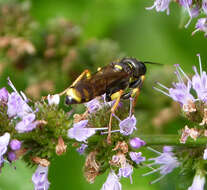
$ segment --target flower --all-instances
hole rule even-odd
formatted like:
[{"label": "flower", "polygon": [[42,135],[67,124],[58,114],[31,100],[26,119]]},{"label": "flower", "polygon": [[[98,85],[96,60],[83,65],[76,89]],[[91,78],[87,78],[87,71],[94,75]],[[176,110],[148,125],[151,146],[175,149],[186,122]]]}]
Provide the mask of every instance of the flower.
[{"label": "flower", "polygon": [[6,153],[10,138],[10,134],[6,132],[5,134],[0,137],[0,165],[4,162],[3,155]]},{"label": "flower", "polygon": [[152,10],[151,9],[155,8],[157,12],[164,12],[166,10],[168,16],[169,14],[169,5],[171,0],[155,0],[153,6],[145,8],[148,10]]},{"label": "flower", "polygon": [[83,155],[85,153],[85,149],[89,146],[86,144],[81,144],[81,146],[75,150],[77,150],[77,153],[78,151],[80,155]]},{"label": "flower", "polygon": [[146,158],[141,156],[143,154],[140,152],[136,153],[138,152],[131,152],[129,153],[131,160],[132,158],[132,162],[133,161],[137,164],[138,164],[146,160]]},{"label": "flower", "polygon": [[149,172],[143,175],[143,176],[147,176],[148,175],[159,171],[161,175],[162,176],[152,182],[151,183],[151,184],[155,183],[161,179],[166,175],[171,172],[177,167],[180,165],[180,164],[177,159],[174,155],[172,151],[171,152],[169,148],[164,148],[163,151],[164,149],[163,153],[161,153],[149,147],[148,148],[148,149],[158,154],[159,154],[159,156],[154,158],[148,159],[154,161],[154,163],[147,165],[150,167],[154,165],[160,165],[160,167]]},{"label": "flower", "polygon": [[19,116],[21,118],[26,115],[30,112],[31,112],[31,109],[27,104],[21,97],[20,95],[15,92],[13,92],[9,95],[8,100],[7,107],[8,105],[7,113],[9,117]]},{"label": "flower", "polygon": [[202,0],[202,8],[205,14],[207,14],[207,0]]},{"label": "flower", "polygon": [[207,147],[204,151],[203,158],[205,160],[207,160]]},{"label": "flower", "polygon": [[198,99],[206,103],[207,103],[207,76],[205,71],[202,71],[202,66],[201,61],[200,54],[196,55],[199,57],[200,75],[198,72],[196,68],[197,67],[193,67],[194,71],[195,71],[195,75],[192,78],[192,86],[196,92],[197,94]]},{"label": "flower", "polygon": [[58,94],[52,95],[49,94],[47,97],[48,103],[50,105],[58,105],[60,101],[60,96]]},{"label": "flower", "polygon": [[[154,89],[170,97],[175,101],[180,103],[183,109],[183,111],[188,112],[195,112],[196,110],[195,104],[194,103],[196,100],[190,91],[192,87],[192,82],[190,79],[181,68],[179,65],[175,65],[176,67],[176,73],[178,80],[178,82],[177,83],[173,83],[173,88],[168,88],[158,82],[157,84],[161,87],[165,89],[166,91],[162,90],[158,88],[154,87]],[[187,84],[185,84],[181,75],[181,72],[185,78],[186,80],[187,78]],[[166,92],[167,90],[169,92]]]},{"label": "flower", "polygon": [[204,190],[205,180],[205,176],[203,175],[196,174],[194,177],[192,185],[187,189],[189,190]]},{"label": "flower", "polygon": [[8,77],[8,83],[10,86],[10,87],[15,91],[10,94],[9,94],[7,106],[8,106],[7,113],[9,117],[13,117],[17,116],[21,118],[28,114],[29,113],[33,112],[32,110],[27,103],[28,101],[27,97],[25,95],[22,91],[20,91],[20,95]]},{"label": "flower", "polygon": [[118,176],[113,172],[115,171],[111,171],[108,176],[107,180],[106,181],[103,185],[101,189],[102,190],[121,190],[122,188],[120,181],[119,183],[119,179]]},{"label": "flower", "polygon": [[40,165],[39,165],[32,177],[32,180],[35,186],[35,189],[33,190],[48,190],[49,188],[50,183],[49,182],[47,178],[48,178],[48,167],[44,167]]},{"label": "flower", "polygon": [[132,116],[130,116],[123,120],[119,123],[120,131],[120,133],[126,136],[127,136],[133,133],[134,130],[136,130],[136,119],[134,115]]},{"label": "flower", "polygon": [[83,120],[79,121],[80,122],[74,124],[72,128],[68,130],[68,137],[73,138],[80,142],[85,141],[90,137],[96,133],[96,130],[100,130],[107,129],[109,128],[88,128],[86,127],[88,123],[88,120]]},{"label": "flower", "polygon": [[193,36],[196,32],[200,31],[202,31],[206,34],[204,34],[205,38],[207,35],[207,18],[205,17],[206,18],[202,18],[198,19],[198,20],[195,27],[196,28],[192,33]]},{"label": "flower", "polygon": [[34,113],[30,113],[23,117],[22,121],[18,122],[15,128],[19,133],[22,133],[31,131],[36,128],[37,124],[39,123],[33,120],[35,120],[35,115]]},{"label": "flower", "polygon": [[119,177],[123,177],[126,178],[131,177],[131,176],[133,172],[133,167],[128,163],[125,164],[125,165],[120,168],[119,167],[119,171],[118,175]]},{"label": "flower", "polygon": [[175,156],[174,157],[172,152],[164,152],[160,154],[160,156],[154,158],[148,159],[150,160],[154,160],[154,163],[157,164],[161,165],[159,169],[161,174],[165,175],[173,171],[174,169],[175,168],[179,166],[180,165]]},{"label": "flower", "polygon": [[85,105],[87,108],[89,112],[89,113],[93,113],[99,110],[102,106],[100,102],[97,98],[95,98],[90,101],[86,103],[85,104]]},{"label": "flower", "polygon": [[86,126],[88,122],[88,120],[82,120],[79,122],[74,124],[72,128],[68,130],[68,136],[71,138],[73,138],[80,142],[82,141],[86,141],[89,137],[95,134],[95,130],[92,128],[86,128]]},{"label": "flower", "polygon": [[140,147],[145,145],[146,143],[144,141],[137,137],[135,137],[129,140],[131,141],[129,142],[131,147],[135,149],[141,148]]},{"label": "flower", "polygon": [[11,140],[10,144],[10,148],[15,151],[20,149],[21,147],[21,142],[19,141],[20,140],[15,139]]},{"label": "flower", "polygon": [[11,162],[16,160],[17,158],[15,153],[11,151],[12,152],[8,152],[8,160]]},{"label": "flower", "polygon": [[8,92],[6,89],[7,88],[1,88],[0,91],[0,101],[2,101],[7,102],[8,100],[9,93]]}]

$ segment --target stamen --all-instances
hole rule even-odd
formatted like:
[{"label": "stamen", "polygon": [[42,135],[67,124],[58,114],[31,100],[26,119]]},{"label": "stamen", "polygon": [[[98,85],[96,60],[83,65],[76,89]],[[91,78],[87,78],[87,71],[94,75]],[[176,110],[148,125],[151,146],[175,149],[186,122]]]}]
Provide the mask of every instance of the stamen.
[{"label": "stamen", "polygon": [[147,7],[144,9],[149,10],[153,9],[156,5],[154,2],[154,5],[150,7]]},{"label": "stamen", "polygon": [[162,153],[150,147],[148,147],[146,148],[156,153],[161,155]]},{"label": "stamen", "polygon": [[183,27],[187,28],[192,20],[192,16],[189,6],[187,2],[187,0],[185,0],[186,5],[187,3],[187,7],[186,7],[188,12],[190,16],[190,18],[186,25]]},{"label": "stamen", "polygon": [[169,90],[169,88],[168,88],[162,84],[158,82],[155,83],[167,90]]},{"label": "stamen", "polygon": [[[120,132],[120,130],[119,130],[114,130],[109,133]],[[108,130],[107,132],[101,132],[101,135],[108,134]]]},{"label": "stamen", "polygon": [[169,97],[172,97],[164,91],[158,88],[154,87],[152,88],[160,92]]},{"label": "stamen", "polygon": [[193,35],[200,30],[199,28],[195,30],[192,32],[192,36]]},{"label": "stamen", "polygon": [[199,75],[196,67],[194,66],[193,65],[193,69],[196,75]]},{"label": "stamen", "polygon": [[190,81],[190,79],[185,73],[180,66],[178,68],[187,80]]},{"label": "stamen", "polygon": [[152,184],[153,184],[159,181],[166,176],[164,175],[161,176],[155,180],[149,183]]},{"label": "stamen", "polygon": [[20,92],[20,93],[22,96],[25,102],[28,102],[28,100],[25,94],[21,91]]},{"label": "stamen", "polygon": [[197,54],[197,55],[199,59],[199,64],[200,70],[200,74],[202,77],[202,66],[200,54]]},{"label": "stamen", "polygon": [[160,170],[159,168],[157,169],[156,169],[144,174],[142,174],[143,177],[154,173]]},{"label": "stamen", "polygon": [[9,77],[7,78],[9,86],[18,94],[20,94],[18,92],[11,81]]},{"label": "stamen", "polygon": [[107,127],[103,128],[92,128],[90,129],[101,130],[107,130],[109,128]]},{"label": "stamen", "polygon": [[121,122],[120,118],[113,113],[112,115],[120,122]]},{"label": "stamen", "polygon": [[133,98],[130,98],[130,110],[129,115],[131,118],[132,113],[133,103]]},{"label": "stamen", "polygon": [[176,69],[175,73],[177,77],[179,82],[184,83],[182,78],[177,68]]}]

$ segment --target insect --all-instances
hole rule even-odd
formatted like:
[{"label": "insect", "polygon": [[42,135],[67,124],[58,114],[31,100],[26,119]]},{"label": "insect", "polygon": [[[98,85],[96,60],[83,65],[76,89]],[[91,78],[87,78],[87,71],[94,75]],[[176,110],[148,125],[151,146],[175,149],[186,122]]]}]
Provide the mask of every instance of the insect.
[{"label": "insect", "polygon": [[121,99],[129,99],[130,97],[134,97],[134,102],[135,102],[145,79],[146,69],[145,63],[152,63],[150,62],[145,62],[139,61],[134,58],[123,58],[123,59],[113,62],[106,66],[102,68],[98,68],[97,72],[93,74],[88,70],[83,71],[81,75],[73,82],[71,86],[61,93],[59,95],[66,94],[66,101],[65,101],[67,105],[84,103],[89,101],[96,97],[101,95],[106,94],[106,101],[116,100],[114,104],[111,109],[111,115],[109,123],[108,136],[107,140],[110,144],[111,135],[111,131],[112,117]]}]

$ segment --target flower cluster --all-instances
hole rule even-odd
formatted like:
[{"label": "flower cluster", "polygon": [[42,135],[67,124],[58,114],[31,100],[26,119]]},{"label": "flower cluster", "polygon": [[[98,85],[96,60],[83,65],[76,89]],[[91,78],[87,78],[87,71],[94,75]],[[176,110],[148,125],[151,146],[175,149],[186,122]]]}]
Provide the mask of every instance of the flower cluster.
[{"label": "flower cluster", "polygon": [[187,125],[182,131],[180,142],[184,144],[189,136],[195,140],[200,136],[206,136],[206,132],[207,110],[206,108],[207,104],[207,77],[206,72],[202,70],[202,67],[200,55],[198,53],[200,73],[198,72],[196,67],[194,65],[193,69],[195,73],[191,79],[186,75],[179,65],[175,65],[176,69],[175,73],[178,79],[178,82],[174,82],[172,88],[168,88],[165,86],[159,83],[157,83],[160,87],[164,89],[164,90],[154,87],[155,89],[164,94],[168,96],[181,105],[184,114],[190,121],[198,123],[197,124],[197,126],[189,129]]},{"label": "flower cluster", "polygon": [[148,10],[155,8],[157,12],[161,12],[166,11],[169,16],[170,11],[169,10],[169,6],[171,2],[171,1],[176,2],[188,13],[189,17],[189,19],[185,26],[185,28],[187,28],[191,22],[193,18],[195,18],[199,16],[199,14],[203,14],[206,16],[198,19],[195,28],[196,28],[194,32],[191,34],[194,34],[199,31],[203,31],[206,38],[207,34],[207,1],[205,0],[194,1],[190,0],[179,0],[175,1],[171,0],[155,0],[153,6],[145,8]]},{"label": "flower cluster", "polygon": [[62,109],[58,109],[59,99],[59,95],[48,95],[46,103],[44,99],[40,102],[32,103],[22,91],[18,92],[9,78],[8,83],[13,91],[9,92],[4,88],[0,89],[0,116],[1,120],[0,129],[0,167],[3,167],[5,161],[12,163],[18,159],[22,158],[28,165],[38,165],[38,167],[32,178],[36,190],[42,189],[46,190],[49,189],[49,183],[47,178],[48,174],[48,169],[51,160],[55,154],[62,155],[66,150],[67,146],[64,142],[71,143],[67,136],[67,130],[69,129],[71,120],[69,116]]},{"label": "flower cluster", "polygon": [[[201,61],[200,55],[198,53],[199,63],[199,73],[195,65],[193,68],[195,74],[190,79],[186,74],[179,65],[175,65],[176,69],[175,73],[178,79],[178,82],[173,82],[173,87],[169,88],[158,82],[157,84],[162,88],[153,87],[158,91],[166,95],[171,98],[176,102],[180,104],[183,114],[189,121],[189,125],[194,125],[190,127],[187,124],[181,131],[180,143],[185,144],[192,139],[196,141],[203,136],[204,140],[207,136],[207,82],[207,75],[205,71],[203,71]],[[195,170],[195,176],[192,185],[187,190],[204,189],[205,179],[205,161],[207,158],[207,149],[205,145],[195,148],[180,148],[177,156],[183,158],[188,157],[188,159],[182,163],[182,175],[187,175],[189,172],[189,166],[192,166],[192,170]],[[171,166],[176,165],[178,166],[176,159],[172,160]],[[157,164],[159,160],[154,159]],[[168,158],[169,163],[170,162],[171,158]],[[187,141],[190,136],[192,138]],[[171,170],[170,166],[167,170]],[[159,169],[162,171],[161,166]],[[188,156],[191,155],[191,157]]]},{"label": "flower cluster", "polygon": [[[129,178],[132,183],[132,178],[133,168],[141,165],[144,160],[145,162],[145,157],[143,157],[141,152],[135,151],[146,144],[144,141],[137,137],[130,137],[136,129],[136,119],[132,112],[132,107],[133,99],[130,99],[129,109],[128,107],[128,100],[121,103],[116,112],[117,113],[112,115],[112,120],[111,141],[110,143],[106,140],[109,132],[108,129],[110,113],[109,111],[114,102],[107,102],[104,97],[96,98],[85,104],[86,108],[85,113],[79,115],[75,114],[73,127],[68,130],[68,137],[75,140],[74,145],[80,144],[77,150],[81,155],[85,155],[86,159],[84,169],[85,176],[87,180],[91,183],[93,183],[97,175],[104,173],[108,169],[110,170],[109,175],[107,179],[102,188],[102,190],[117,189],[121,189],[121,184],[119,181],[121,177]],[[130,114],[126,115],[128,111]]]}]

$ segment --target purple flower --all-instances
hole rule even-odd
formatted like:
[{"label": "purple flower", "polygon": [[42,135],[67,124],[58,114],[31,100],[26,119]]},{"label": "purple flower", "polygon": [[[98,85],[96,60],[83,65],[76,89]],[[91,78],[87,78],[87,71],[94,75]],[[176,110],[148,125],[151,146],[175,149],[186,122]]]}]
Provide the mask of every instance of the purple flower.
[{"label": "purple flower", "polygon": [[205,176],[203,175],[196,174],[193,180],[193,181],[192,185],[187,189],[189,190],[204,190],[205,180]]},{"label": "purple flower", "polygon": [[207,160],[207,147],[204,151],[203,158],[205,160]]},{"label": "purple flower", "polygon": [[96,130],[100,130],[107,129],[109,128],[88,128],[86,127],[88,123],[88,120],[82,120],[79,122],[74,124],[72,128],[68,130],[68,137],[75,139],[80,142],[84,141],[84,142],[90,137],[96,133]]},{"label": "purple flower", "polygon": [[192,3],[192,0],[179,0],[179,4],[185,8],[190,7]]},{"label": "purple flower", "polygon": [[86,103],[85,104],[85,105],[87,108],[89,112],[89,113],[93,113],[99,110],[102,106],[99,100],[96,99],[98,98],[95,98],[90,101]]},{"label": "purple flower", "polygon": [[8,92],[6,89],[7,88],[1,88],[0,91],[0,101],[2,101],[7,102],[8,100],[9,93]]},{"label": "purple flower", "polygon": [[15,128],[19,133],[22,133],[31,131],[36,128],[36,127],[38,123],[38,122],[33,121],[35,120],[35,115],[34,113],[30,113],[23,117],[22,121],[18,122]]},{"label": "purple flower", "polygon": [[89,120],[82,120],[79,122],[74,124],[72,128],[68,130],[68,136],[71,138],[73,138],[80,142],[85,141],[91,136],[95,134],[95,130],[92,128],[86,128],[88,121]]},{"label": "purple flower", "polygon": [[10,148],[15,151],[20,149],[21,147],[21,142],[19,141],[20,140],[15,139],[11,140],[10,144]]},{"label": "purple flower", "polygon": [[196,32],[200,31],[202,31],[206,34],[204,34],[205,38],[207,35],[207,18],[202,18],[198,19],[198,20],[195,27],[196,28],[192,33],[193,36]]},{"label": "purple flower", "polygon": [[148,10],[152,10],[151,9],[155,8],[157,12],[164,12],[166,10],[167,11],[167,15],[169,15],[169,5],[171,0],[155,0],[153,6],[145,8]]},{"label": "purple flower", "polygon": [[119,168],[119,171],[118,176],[121,177],[125,177],[126,178],[131,177],[131,176],[133,172],[133,168],[130,164],[126,163],[123,167]]},{"label": "purple flower", "polygon": [[[168,88],[163,85],[159,83],[157,83],[160,87],[164,88],[166,91],[164,91],[155,87],[153,88],[155,89],[166,95],[170,97],[175,101],[180,103],[182,107],[185,112],[192,112],[196,111],[194,101],[195,103],[195,98],[191,95],[190,91],[192,86],[192,83],[188,76],[186,75],[179,65],[175,65],[176,67],[176,73],[178,80],[178,82],[177,83],[173,83],[173,88]],[[187,80],[187,85],[185,84],[181,75],[182,73]],[[169,92],[166,92],[167,90]]]},{"label": "purple flower", "polygon": [[107,180],[106,181],[103,185],[101,189],[102,190],[121,190],[122,188],[120,181],[119,183],[119,179],[118,176],[113,172],[115,171],[111,171],[108,176]]},{"label": "purple flower", "polygon": [[83,155],[85,153],[85,149],[89,146],[86,144],[81,144],[81,146],[75,150],[77,150],[77,153],[78,151],[80,155]]},{"label": "purple flower", "polygon": [[120,133],[126,136],[130,135],[132,134],[135,129],[136,131],[136,119],[134,115],[132,116],[130,118],[130,116],[123,120],[119,123],[120,131]]},{"label": "purple flower", "polygon": [[4,162],[3,155],[6,153],[10,138],[10,134],[6,132],[5,134],[0,137],[0,167],[3,162]]},{"label": "purple flower", "polygon": [[135,137],[131,139],[130,142],[130,146],[135,149],[141,148],[140,147],[145,145],[146,143],[144,141],[137,137]]},{"label": "purple flower", "polygon": [[133,161],[137,164],[138,164],[146,160],[146,158],[141,156],[143,154],[140,152],[136,153],[138,152],[131,152],[129,153],[131,160],[132,158],[132,162]]},{"label": "purple flower", "polygon": [[34,184],[35,188],[34,190],[48,190],[49,188],[50,182],[49,184],[48,177],[48,167],[44,167],[40,165],[39,165],[32,177],[32,180]]},{"label": "purple flower", "polygon": [[166,153],[168,153],[173,154],[172,150],[173,152],[173,147],[171,146],[164,146],[163,148],[163,152]]},{"label": "purple flower", "polygon": [[20,95],[15,92],[12,92],[9,96],[7,106],[8,104],[8,108],[7,113],[9,117],[19,116],[21,118],[26,115],[30,112],[32,111],[30,107],[27,104],[21,97]]},{"label": "purple flower", "polygon": [[195,71],[195,75],[192,78],[192,85],[197,94],[198,99],[206,103],[207,103],[207,76],[205,71],[202,71],[202,67],[200,55],[198,54],[199,59],[200,71],[200,75],[197,71],[196,67],[193,67],[194,71]]},{"label": "purple flower", "polygon": [[207,14],[207,0],[202,0],[202,8],[205,14]]},{"label": "purple flower", "polygon": [[162,176],[152,182],[151,183],[151,184],[155,183],[161,179],[166,175],[171,172],[177,167],[180,165],[180,164],[177,159],[174,155],[173,152],[169,151],[169,149],[165,150],[164,148],[165,152],[161,153],[149,147],[148,148],[148,149],[158,154],[159,154],[159,156],[154,158],[149,159],[149,160],[153,160],[155,162],[149,165],[150,167],[154,165],[160,165],[160,167],[143,175],[143,176],[147,176],[148,175],[159,171],[161,175]]},{"label": "purple flower", "polygon": [[16,160],[17,158],[15,153],[11,151],[12,152],[8,152],[8,160],[11,162]]}]

